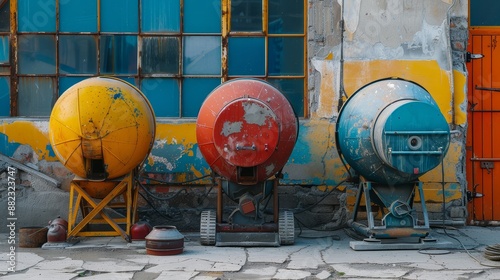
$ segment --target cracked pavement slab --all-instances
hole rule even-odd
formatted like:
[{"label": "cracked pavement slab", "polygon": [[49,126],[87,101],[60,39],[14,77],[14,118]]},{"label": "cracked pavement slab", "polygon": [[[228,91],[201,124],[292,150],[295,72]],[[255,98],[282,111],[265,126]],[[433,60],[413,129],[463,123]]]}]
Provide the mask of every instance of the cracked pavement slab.
[{"label": "cracked pavement slab", "polygon": [[[442,279],[500,279],[500,262],[495,262],[485,259],[482,254],[485,247],[492,244],[500,235],[500,228],[466,227],[449,232],[435,230],[432,234],[437,238],[452,242],[453,247],[445,249],[405,250],[357,251],[350,248],[349,243],[353,239],[342,230],[321,233],[325,235],[314,238],[303,237],[298,233],[294,245],[277,247],[217,247],[200,245],[198,233],[183,233],[186,237],[184,251],[177,255],[161,256],[147,255],[143,243],[128,243],[119,237],[82,237],[79,242],[70,247],[54,249],[30,248],[16,248],[16,272],[9,272],[9,256],[5,253],[0,255],[0,274],[3,279],[136,279],[142,280],[159,279],[181,279],[192,280],[215,279]],[[0,235],[0,247],[2,252],[7,252],[7,235]],[[463,249],[461,242],[465,245],[467,250]]]}]

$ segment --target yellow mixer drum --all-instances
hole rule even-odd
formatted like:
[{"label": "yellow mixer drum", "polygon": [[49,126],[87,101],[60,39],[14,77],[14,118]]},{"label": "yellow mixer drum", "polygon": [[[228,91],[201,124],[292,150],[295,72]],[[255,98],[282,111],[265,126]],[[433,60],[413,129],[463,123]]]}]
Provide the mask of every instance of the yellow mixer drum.
[{"label": "yellow mixer drum", "polygon": [[93,180],[113,179],[127,174],[144,161],[151,150],[155,135],[155,118],[153,110],[146,97],[134,86],[122,80],[108,77],[96,77],[87,79],[76,84],[64,92],[55,104],[50,116],[49,127],[49,137],[50,143],[59,160],[71,171],[78,176]]}]

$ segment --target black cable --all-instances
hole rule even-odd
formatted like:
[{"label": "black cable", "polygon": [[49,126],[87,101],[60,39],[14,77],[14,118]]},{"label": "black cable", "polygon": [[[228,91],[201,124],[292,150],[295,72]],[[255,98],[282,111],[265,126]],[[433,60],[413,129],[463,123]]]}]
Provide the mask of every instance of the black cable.
[{"label": "black cable", "polygon": [[165,215],[158,210],[141,192],[139,192],[139,194],[146,202],[157,214],[166,219],[170,221],[176,221],[179,219],[174,219]]},{"label": "black cable", "polygon": [[[309,206],[308,207],[296,212],[294,212],[294,218],[297,223],[299,227],[299,231],[298,236],[305,238],[315,238],[332,237],[332,239],[336,240],[340,240],[340,237],[337,235],[332,235],[316,237],[311,237],[303,236],[302,233],[302,227],[303,227],[310,230],[319,231],[334,231],[342,229],[346,228],[345,227],[345,225],[337,226],[331,229],[323,229],[325,230],[312,228],[307,226],[295,216],[295,214],[299,214],[304,212],[316,206],[328,196],[335,190],[343,183],[347,181],[346,180],[342,180],[327,193],[322,196],[320,200],[313,204]],[[324,185],[323,183],[322,185],[318,185],[317,187]]]},{"label": "black cable", "polygon": [[[496,265],[486,264],[474,257],[465,246],[459,239],[451,235],[446,231],[445,220],[445,204],[446,206],[445,197],[445,193],[444,164],[444,157],[442,157],[441,162],[441,173],[442,178],[441,182],[442,186],[442,200],[443,210],[442,208],[443,216],[442,224],[443,226],[443,230],[446,235],[447,236],[457,241],[469,256],[479,264],[483,266],[490,267],[499,268],[500,266],[500,265]],[[487,254],[483,253],[483,254],[486,258],[491,259]],[[493,245],[496,246],[500,246],[498,243],[497,245]],[[487,246],[487,250],[489,247],[491,246]]]},{"label": "black cable", "polygon": [[194,178],[194,179],[181,182],[170,182],[153,178],[147,177],[140,175],[137,177],[139,178],[153,181],[170,185],[186,185],[186,184],[201,180],[205,178],[213,176],[210,173],[209,175],[205,175],[201,177]]},{"label": "black cable", "polygon": [[[335,186],[327,193],[322,196],[320,200],[313,204],[303,209],[296,212],[293,213],[295,214],[299,214],[306,211],[311,209],[316,206],[322,201],[335,190],[342,184],[346,182],[347,180],[345,179],[341,181]],[[318,187],[323,185],[325,186],[327,186],[323,184],[316,187]]]},{"label": "black cable", "polygon": [[187,193],[187,189],[184,188],[178,191],[174,194],[170,196],[166,197],[160,197],[156,195],[150,191],[138,180],[136,180],[139,185],[148,195],[149,196],[157,200],[165,201],[170,200],[178,196],[183,191]]},{"label": "black cable", "polygon": [[298,236],[302,238],[319,238],[330,237],[335,240],[341,240],[340,236],[338,235],[332,235],[318,236],[310,237],[302,235],[303,232],[302,227],[306,228],[307,229],[321,232],[322,231],[326,232],[329,231],[334,231],[338,230],[343,229],[346,227],[344,226],[337,226],[331,229],[317,229],[306,226],[305,224],[296,217],[294,215],[294,218],[299,226],[299,231]]}]

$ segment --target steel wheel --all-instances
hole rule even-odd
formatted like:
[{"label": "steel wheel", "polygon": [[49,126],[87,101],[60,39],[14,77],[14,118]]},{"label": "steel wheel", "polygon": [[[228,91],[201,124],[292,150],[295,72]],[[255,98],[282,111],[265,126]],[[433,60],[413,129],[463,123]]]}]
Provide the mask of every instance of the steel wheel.
[{"label": "steel wheel", "polygon": [[294,223],[294,216],[293,212],[289,211],[283,211],[285,212],[280,212],[279,217],[279,232],[280,244],[283,245],[289,245],[294,244],[294,236],[295,232]]},{"label": "steel wheel", "polygon": [[216,227],[216,217],[214,212],[209,210],[201,212],[200,227],[200,243],[203,245],[215,245]]}]

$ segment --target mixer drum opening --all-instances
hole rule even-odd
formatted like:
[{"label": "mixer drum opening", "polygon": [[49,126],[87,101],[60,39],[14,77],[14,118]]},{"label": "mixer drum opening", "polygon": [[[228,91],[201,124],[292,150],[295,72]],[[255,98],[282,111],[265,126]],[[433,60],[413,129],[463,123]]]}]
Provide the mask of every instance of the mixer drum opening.
[{"label": "mixer drum opening", "polygon": [[239,170],[237,172],[238,176],[237,180],[240,181],[256,181],[256,170],[255,166],[253,167],[240,167],[236,168]]},{"label": "mixer drum opening", "polygon": [[87,170],[87,177],[88,179],[97,180],[103,180],[107,178],[108,177],[108,173],[106,172],[106,168],[103,159],[87,159],[86,164],[87,167],[89,167]]}]

